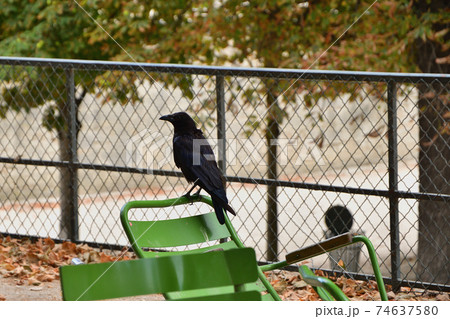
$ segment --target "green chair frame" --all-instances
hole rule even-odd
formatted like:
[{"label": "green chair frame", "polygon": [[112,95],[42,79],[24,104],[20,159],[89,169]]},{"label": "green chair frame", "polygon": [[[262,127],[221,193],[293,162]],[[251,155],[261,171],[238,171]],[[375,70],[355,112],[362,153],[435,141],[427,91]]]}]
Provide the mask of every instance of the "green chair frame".
[{"label": "green chair frame", "polygon": [[194,291],[208,289],[209,295],[202,294],[192,297],[181,295],[173,300],[186,300],[190,301],[201,300],[205,301],[214,300],[228,300],[232,301],[249,300],[256,301],[261,299],[261,294],[257,291],[248,291],[243,288],[244,284],[255,282],[258,278],[256,259],[254,250],[250,248],[241,248],[224,251],[181,255],[174,255],[161,257],[93,264],[60,266],[60,277],[63,299],[73,301],[110,299],[131,296],[184,291]]},{"label": "green chair frame", "polygon": [[[122,207],[120,215],[121,223],[134,251],[139,258],[146,258],[197,253],[215,250],[226,250],[234,248],[244,248],[244,245],[238,236],[229,218],[225,214],[225,224],[220,226],[214,212],[181,218],[154,221],[150,220],[140,221],[128,218],[131,209],[164,208],[181,205],[188,205],[198,202],[204,203],[212,207],[212,200],[206,196],[183,197],[160,200],[145,200],[128,202]],[[257,267],[258,279],[257,283],[245,285],[245,289],[263,291],[262,299],[280,301],[281,299],[264,274],[265,271],[275,270],[345,246],[360,242],[366,245],[370,258],[380,294],[382,300],[388,300],[374,248],[369,239],[363,236],[347,233],[298,250],[286,255],[285,260]],[[169,248],[205,243],[214,241],[218,242],[211,246],[180,251],[170,251]],[[177,292],[176,294],[168,293],[164,294],[166,299],[171,300],[183,297],[195,297],[196,295],[189,292]],[[327,285],[318,286],[320,293],[329,289]],[[329,296],[334,294],[328,292]]]},{"label": "green chair frame", "polygon": [[305,265],[299,266],[299,271],[304,281],[313,287],[313,288],[324,301],[349,301],[349,298],[340,290],[338,286],[329,279],[323,277],[317,276]]}]

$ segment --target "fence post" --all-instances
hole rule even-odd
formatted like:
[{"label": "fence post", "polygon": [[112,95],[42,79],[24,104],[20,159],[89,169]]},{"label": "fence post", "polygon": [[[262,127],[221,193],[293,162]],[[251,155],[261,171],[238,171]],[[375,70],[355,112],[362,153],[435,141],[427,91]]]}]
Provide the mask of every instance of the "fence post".
[{"label": "fence post", "polygon": [[68,126],[70,142],[69,178],[71,185],[69,197],[71,201],[72,214],[70,219],[69,232],[69,238],[73,243],[79,240],[78,227],[78,179],[77,172],[78,170],[74,164],[78,163],[77,152],[77,108],[75,98],[75,89],[74,70],[71,68],[66,70],[67,105],[69,108],[69,121]]},{"label": "fence post", "polygon": [[[217,114],[217,129],[218,151],[218,166],[224,176],[226,173],[226,129],[225,108],[224,85],[224,76],[216,76],[216,92]],[[221,239],[220,242],[222,243],[227,241],[227,239]]]},{"label": "fence post", "polygon": [[217,111],[217,128],[218,150],[218,164],[219,168],[224,176],[226,173],[226,130],[225,108],[224,85],[224,76],[216,76],[216,89]]},{"label": "fence post", "polygon": [[394,81],[389,81],[387,89],[388,105],[388,161],[389,183],[389,204],[390,226],[391,263],[392,288],[396,293],[400,288],[400,252],[399,229],[399,213],[398,209],[399,205],[398,192],[398,168],[397,135],[397,102],[396,98],[397,86]]}]

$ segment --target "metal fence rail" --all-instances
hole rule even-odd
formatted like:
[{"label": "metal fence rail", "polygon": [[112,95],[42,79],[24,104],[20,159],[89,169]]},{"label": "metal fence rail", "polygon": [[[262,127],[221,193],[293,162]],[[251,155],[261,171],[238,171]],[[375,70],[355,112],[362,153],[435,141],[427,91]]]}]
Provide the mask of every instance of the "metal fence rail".
[{"label": "metal fence rail", "polygon": [[[187,186],[171,157],[171,129],[158,119],[161,115],[184,110],[192,115],[215,147],[219,165],[229,183],[227,194],[238,215],[232,220],[244,242],[255,248],[261,261],[273,260],[296,248],[323,240],[328,230],[323,218],[328,208],[338,205],[348,208],[353,215],[353,231],[363,231],[374,243],[385,275],[396,290],[403,286],[450,291],[449,246],[449,123],[450,77],[446,75],[210,67],[186,65],[144,64],[91,61],[37,59],[0,57],[0,163],[2,187],[0,194],[0,233],[14,235],[42,236],[114,246],[128,244],[117,219],[121,207],[127,200],[161,198],[183,195]],[[336,261],[317,256],[311,261],[313,267],[331,269]],[[364,250],[358,261],[357,277],[371,272]],[[180,211],[159,213],[155,217],[198,213],[190,207]],[[438,258],[443,266],[438,272],[431,263]],[[271,128],[279,134],[271,138],[266,137]],[[268,165],[269,158],[276,160],[276,165]]]}]

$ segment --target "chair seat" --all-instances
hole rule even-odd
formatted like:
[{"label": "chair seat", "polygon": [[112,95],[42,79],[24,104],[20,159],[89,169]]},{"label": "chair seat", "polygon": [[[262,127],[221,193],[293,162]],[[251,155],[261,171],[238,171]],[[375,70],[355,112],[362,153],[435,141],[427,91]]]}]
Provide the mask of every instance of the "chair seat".
[{"label": "chair seat", "polygon": [[224,251],[216,251],[205,253],[165,256],[162,257],[94,264],[72,265],[60,267],[61,286],[64,300],[97,300],[149,294],[162,293],[176,300],[247,300],[261,300],[261,292],[251,289],[245,289],[244,284],[253,283],[258,279],[258,271],[254,249],[249,248],[238,248]]}]

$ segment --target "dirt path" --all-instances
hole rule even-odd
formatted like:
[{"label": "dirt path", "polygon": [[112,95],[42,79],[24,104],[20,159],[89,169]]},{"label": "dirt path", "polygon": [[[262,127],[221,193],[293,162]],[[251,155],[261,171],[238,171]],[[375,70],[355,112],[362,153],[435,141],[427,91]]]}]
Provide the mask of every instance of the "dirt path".
[{"label": "dirt path", "polygon": [[[18,280],[13,278],[4,278],[0,275],[0,300],[15,301],[61,301],[62,299],[61,290],[59,281],[44,283],[38,286],[21,285],[17,285]],[[163,295],[147,295],[145,296],[139,296],[128,298],[121,298],[115,300],[152,301],[160,301],[164,300]]]},{"label": "dirt path", "polygon": [[4,278],[0,276],[0,299],[10,301],[19,301],[42,300],[62,300],[61,295],[61,290],[58,282],[56,281],[43,284],[39,286],[17,285],[17,279],[11,278]]}]

